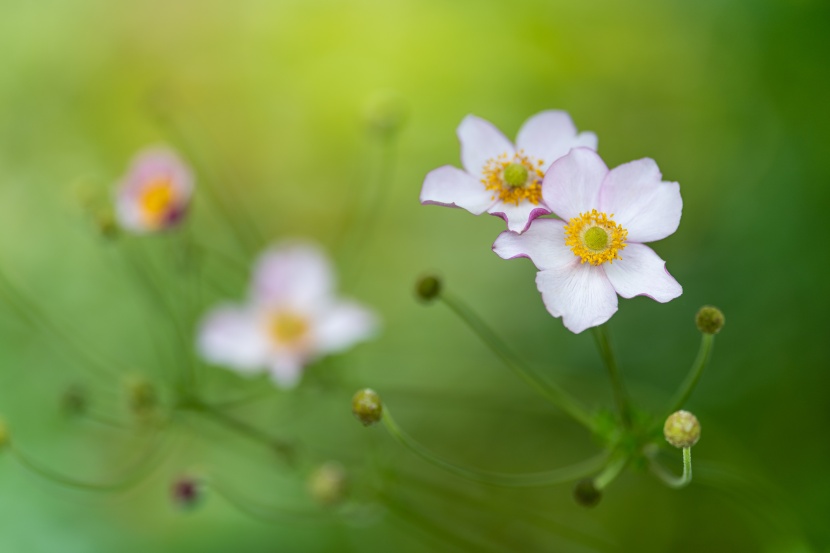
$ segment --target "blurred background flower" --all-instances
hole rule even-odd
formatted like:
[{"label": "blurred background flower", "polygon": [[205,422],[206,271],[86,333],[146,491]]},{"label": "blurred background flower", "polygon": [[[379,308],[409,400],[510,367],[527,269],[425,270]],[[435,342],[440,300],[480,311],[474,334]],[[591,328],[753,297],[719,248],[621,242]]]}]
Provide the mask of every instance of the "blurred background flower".
[{"label": "blurred background flower", "polygon": [[[709,2],[422,1],[206,1],[4,0],[0,5],[0,264],[71,331],[139,373],[163,382],[183,345],[193,343],[176,328],[192,291],[170,275],[162,277],[169,304],[136,290],[139,270],[177,266],[176,236],[161,236],[151,245],[126,236],[123,246],[141,253],[144,263],[125,267],[119,244],[99,239],[113,185],[134,153],[147,144],[168,143],[183,155],[213,201],[196,205],[186,220],[221,257],[208,257],[202,273],[216,281],[200,293],[204,305],[239,294],[256,251],[282,236],[309,236],[334,253],[344,292],[376,307],[385,324],[383,338],[309,371],[294,393],[276,391],[237,413],[341,454],[379,443],[402,472],[390,513],[365,515],[359,524],[261,523],[213,495],[186,517],[169,501],[169,483],[193,465],[216,467],[241,490],[290,505],[310,502],[305,485],[254,443],[204,423],[183,435],[175,452],[141,486],[124,493],[89,495],[35,479],[7,457],[0,458],[0,549],[23,552],[292,550],[433,551],[820,551],[829,542],[830,482],[826,474],[828,418],[827,267],[822,240],[830,179],[826,57],[830,8],[821,1],[733,0]],[[658,245],[685,293],[665,306],[642,297],[627,301],[609,324],[631,394],[648,408],[659,410],[681,381],[698,345],[693,313],[707,302],[722,308],[730,323],[719,335],[714,360],[688,404],[707,431],[695,448],[695,481],[676,492],[635,471],[624,473],[592,511],[574,505],[569,486],[507,491],[459,482],[388,443],[387,437],[357,425],[347,407],[355,388],[377,388],[413,436],[456,461],[503,472],[543,470],[589,456],[597,447],[576,426],[515,378],[442,305],[423,307],[411,294],[416,276],[434,270],[543,375],[554,377],[587,402],[612,401],[601,363],[587,335],[574,336],[539,303],[531,263],[505,263],[489,250],[504,222],[419,205],[419,188],[431,168],[459,163],[455,126],[469,112],[485,118],[511,137],[532,113],[564,108],[582,128],[598,133],[603,158],[610,167],[641,157],[655,158],[666,180],[681,182],[685,216],[677,232]],[[0,410],[19,446],[65,471],[89,475],[128,465],[144,447],[144,438],[66,416],[60,400],[78,380],[88,385],[85,411],[121,415],[120,380],[87,379],[84,367],[4,306],[0,311]],[[217,393],[247,385],[233,372],[214,370],[207,385]],[[375,223],[349,243],[342,232],[368,213]],[[356,385],[326,395],[328,374]],[[390,90],[396,99],[377,108],[377,93]]]}]

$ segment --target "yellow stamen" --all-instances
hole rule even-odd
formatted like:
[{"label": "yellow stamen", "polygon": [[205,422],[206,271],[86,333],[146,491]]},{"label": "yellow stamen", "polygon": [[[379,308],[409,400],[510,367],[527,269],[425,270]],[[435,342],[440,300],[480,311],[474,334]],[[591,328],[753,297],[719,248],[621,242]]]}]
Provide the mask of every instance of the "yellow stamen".
[{"label": "yellow stamen", "polygon": [[543,160],[535,160],[521,152],[511,155],[505,153],[495,158],[489,159],[484,166],[484,177],[481,181],[486,189],[494,191],[493,199],[497,198],[503,202],[517,205],[526,200],[537,206],[541,198],[541,184],[544,174],[541,168],[543,164]]},{"label": "yellow stamen", "polygon": [[269,328],[270,334],[274,341],[281,345],[298,345],[306,336],[309,329],[309,325],[307,319],[290,312],[278,312],[271,318]]},{"label": "yellow stamen", "polygon": [[149,183],[142,192],[139,201],[143,216],[146,222],[152,226],[158,226],[164,223],[165,218],[169,215],[176,201],[176,194],[171,181],[166,178],[158,178]]},{"label": "yellow stamen", "polygon": [[626,247],[627,230],[616,223],[605,214],[594,209],[590,212],[583,213],[576,217],[572,218],[564,228],[566,236],[565,243],[570,246],[575,255],[581,258],[581,263],[589,263],[593,265],[600,265],[605,262],[613,263],[614,259],[622,259],[618,252]]}]

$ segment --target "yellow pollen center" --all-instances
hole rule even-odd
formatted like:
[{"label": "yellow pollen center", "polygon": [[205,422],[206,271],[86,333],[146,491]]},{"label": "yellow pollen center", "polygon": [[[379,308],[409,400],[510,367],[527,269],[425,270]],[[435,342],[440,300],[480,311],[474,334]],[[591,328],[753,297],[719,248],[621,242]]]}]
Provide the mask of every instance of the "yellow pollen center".
[{"label": "yellow pollen center", "polygon": [[514,154],[502,154],[496,158],[491,158],[485,163],[482,182],[486,189],[493,191],[493,199],[498,199],[503,202],[518,205],[523,201],[528,201],[535,205],[539,203],[541,196],[541,184],[544,174],[542,170],[543,160],[535,160],[521,152]]},{"label": "yellow pollen center", "polygon": [[566,245],[570,246],[574,254],[580,258],[582,264],[587,262],[593,265],[600,265],[605,262],[613,263],[614,259],[622,259],[618,253],[626,247],[627,231],[612,220],[605,214],[594,209],[590,212],[583,213],[576,217],[572,218],[564,228]]},{"label": "yellow pollen center", "polygon": [[307,334],[309,327],[308,321],[305,318],[289,312],[281,312],[276,314],[271,318],[269,328],[270,334],[274,341],[281,345],[294,345],[301,341]]},{"label": "yellow pollen center", "polygon": [[165,178],[159,178],[148,184],[142,193],[139,201],[143,215],[147,222],[154,225],[162,223],[170,212],[176,200],[176,196],[171,181]]}]

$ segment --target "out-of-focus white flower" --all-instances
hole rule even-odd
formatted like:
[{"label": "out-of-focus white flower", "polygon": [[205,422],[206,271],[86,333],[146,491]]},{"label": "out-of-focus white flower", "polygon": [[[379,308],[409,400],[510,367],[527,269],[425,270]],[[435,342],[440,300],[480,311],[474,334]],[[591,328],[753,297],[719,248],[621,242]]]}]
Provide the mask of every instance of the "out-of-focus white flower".
[{"label": "out-of-focus white flower", "polygon": [[198,349],[208,361],[233,368],[242,373],[254,373],[265,369],[279,386],[289,388],[296,385],[304,367],[320,357],[347,349],[356,343],[370,338],[377,331],[378,321],[374,313],[356,302],[335,296],[335,277],[329,260],[319,248],[308,243],[293,242],[276,247],[263,254],[256,264],[249,301],[246,305],[226,305],[215,308],[203,320],[198,337]]},{"label": "out-of-focus white flower", "polygon": [[158,147],[141,151],[134,157],[126,174],[119,183],[116,193],[116,213],[118,221],[123,228],[136,233],[148,233],[168,229],[181,222],[189,206],[193,190],[193,177],[189,168],[173,151]]},{"label": "out-of-focus white flower", "polygon": [[577,148],[553,164],[545,176],[542,191],[546,203],[561,220],[538,219],[521,235],[507,231],[500,234],[492,248],[502,258],[529,257],[538,269],[536,283],[548,311],[555,317],[562,317],[565,326],[576,333],[605,322],[617,311],[617,294],[627,299],[642,294],[664,304],[682,294],[682,288],[665,268],[665,262],[645,243],[668,237],[678,228],[682,209],[678,183],[664,182],[656,163],[650,159],[637,160],[610,170],[593,150]]},{"label": "out-of-focus white flower", "polygon": [[456,130],[461,144],[461,157],[464,170],[446,165],[430,172],[425,178],[420,197],[421,203],[463,208],[476,215],[486,212],[506,220],[509,230],[520,233],[525,231],[532,220],[551,211],[542,199],[541,184],[545,172],[550,165],[576,147],[597,148],[597,136],[590,132],[578,133],[569,115],[563,111],[550,110],[542,112],[530,118],[519,131],[515,147],[492,123],[468,114]]}]

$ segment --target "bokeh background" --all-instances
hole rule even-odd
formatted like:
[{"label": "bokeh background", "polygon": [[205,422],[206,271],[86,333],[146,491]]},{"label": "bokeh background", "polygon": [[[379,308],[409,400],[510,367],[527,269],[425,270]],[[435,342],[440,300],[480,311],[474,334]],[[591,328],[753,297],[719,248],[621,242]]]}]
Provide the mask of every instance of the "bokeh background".
[{"label": "bokeh background", "polygon": [[[157,468],[127,493],[90,494],[36,478],[8,456],[0,457],[0,550],[17,552],[248,551],[828,551],[830,511],[827,246],[828,170],[828,3],[817,0],[630,1],[489,0],[217,1],[0,0],[0,262],[4,271],[83,346],[121,361],[115,378],[94,377],[63,340],[24,323],[8,306],[0,307],[0,408],[17,445],[49,467],[86,480],[110,480],[147,449],[153,437],[64,415],[60,399],[70,385],[83,385],[97,414],[129,422],[121,394],[122,379],[142,375],[164,389],[181,360],[192,352],[192,328],[175,330],[221,298],[242,299],[249,266],[260,247],[286,237],[310,237],[334,252],[344,292],[373,306],[385,320],[380,338],[312,369],[296,392],[269,391],[268,380],[245,380],[219,368],[204,368],[205,394],[220,400],[263,391],[263,397],[232,412],[254,425],[308,443],[371,481],[368,452],[400,468],[396,509],[368,513],[357,521],[257,521],[210,492],[200,507],[183,513],[169,502],[169,481],[184,472],[217,474],[263,504],[314,510],[302,489],[309,466],[288,469],[257,444],[209,422],[187,419],[178,424],[176,445]],[[368,384],[381,392],[407,430],[442,455],[480,468],[508,472],[546,470],[591,455],[597,444],[505,369],[445,307],[419,305],[411,291],[417,276],[435,270],[541,374],[563,384],[591,406],[611,405],[609,386],[589,334],[574,336],[546,313],[533,283],[534,269],[527,260],[503,261],[489,251],[502,220],[417,203],[424,174],[439,165],[460,163],[455,127],[468,112],[490,119],[511,138],[529,115],[551,108],[568,110],[581,130],[594,130],[609,167],[645,156],[656,159],[666,179],[680,181],[685,213],[678,232],[655,246],[684,288],[684,296],[664,306],[642,297],[623,302],[609,325],[631,393],[643,408],[658,412],[683,378],[698,345],[693,313],[707,302],[722,307],[728,323],[716,342],[714,360],[689,404],[703,424],[703,438],[695,449],[696,480],[687,490],[670,491],[642,472],[626,471],[593,511],[573,504],[570,485],[524,490],[496,490],[456,480],[401,449],[379,428],[364,430],[347,409],[352,390]],[[174,146],[195,166],[200,186],[188,231],[207,253],[199,276],[178,273],[170,253],[176,238],[102,238],[94,224],[134,151],[157,142]],[[139,251],[153,268],[164,303],[147,294],[124,252]],[[371,126],[382,114],[406,114],[404,123],[392,139]]]}]

